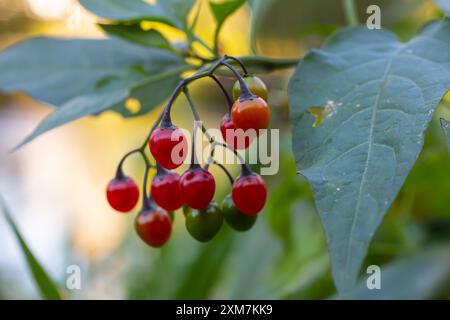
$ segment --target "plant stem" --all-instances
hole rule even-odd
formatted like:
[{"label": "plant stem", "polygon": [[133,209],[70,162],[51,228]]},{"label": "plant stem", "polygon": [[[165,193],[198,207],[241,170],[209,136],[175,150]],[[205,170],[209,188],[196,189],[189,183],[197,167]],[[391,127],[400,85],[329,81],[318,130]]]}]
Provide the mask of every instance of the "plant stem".
[{"label": "plant stem", "polygon": [[248,76],[248,71],[243,62],[239,58],[232,56],[224,55],[225,59],[229,59],[235,61],[241,68],[244,74],[243,76],[245,77]]},{"label": "plant stem", "polygon": [[125,161],[127,158],[135,153],[139,153],[142,151],[139,149],[136,149],[132,150],[123,156],[118,165],[116,172],[116,179],[122,179],[124,176],[123,169],[123,165]]},{"label": "plant stem", "polygon": [[355,1],[353,0],[343,0],[343,2],[347,23],[351,26],[355,26],[359,24],[357,11]]},{"label": "plant stem", "polygon": [[[184,95],[185,95],[192,112],[195,122],[199,123],[201,120],[199,115],[196,109],[195,105],[187,87],[184,87],[183,90]],[[211,136],[209,134],[203,124],[203,122],[201,128],[203,135],[204,133],[210,143],[213,143],[214,142],[214,138]]]},{"label": "plant stem", "polygon": [[239,100],[242,101],[244,100],[256,98],[256,96],[251,93],[248,87],[244,81],[242,77],[236,69],[228,63],[224,61],[220,63],[224,66],[225,66],[231,70],[231,71],[235,76],[239,82],[240,86],[240,90],[241,92]]},{"label": "plant stem", "polygon": [[225,167],[225,166],[218,162],[214,160],[213,159],[212,163],[217,166],[221,168],[222,170],[227,176],[230,181],[231,185],[235,184],[234,183],[234,179],[231,174]]},{"label": "plant stem", "polygon": [[149,200],[147,192],[147,187],[148,181],[149,171],[151,167],[149,164],[146,164],[145,169],[143,181],[142,191],[143,195],[143,211],[149,209]]}]

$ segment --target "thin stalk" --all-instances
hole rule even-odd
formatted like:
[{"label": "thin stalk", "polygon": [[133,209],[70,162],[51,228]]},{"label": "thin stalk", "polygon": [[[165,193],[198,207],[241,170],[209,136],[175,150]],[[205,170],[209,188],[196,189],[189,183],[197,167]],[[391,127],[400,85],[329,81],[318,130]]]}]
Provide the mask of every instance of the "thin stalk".
[{"label": "thin stalk", "polygon": [[243,62],[239,58],[232,56],[225,55],[226,60],[232,60],[236,62],[241,68],[244,74],[243,76],[245,77],[249,75],[248,71]]},{"label": "thin stalk", "polygon": [[347,22],[350,26],[355,26],[359,24],[357,10],[356,5],[354,0],[343,0],[343,4]]},{"label": "thin stalk", "polygon": [[[201,122],[201,120],[192,98],[187,87],[184,87],[183,92],[187,100],[192,112],[194,119],[196,122],[197,123]],[[207,130],[202,123],[201,129],[203,134],[206,136],[210,143],[214,142],[214,138],[207,132]]]},{"label": "thin stalk", "polygon": [[143,181],[142,191],[143,195],[143,199],[142,210],[144,211],[150,208],[150,204],[147,192],[147,188],[149,172],[151,167],[150,165],[146,164],[145,169]]},{"label": "thin stalk", "polygon": [[239,82],[241,90],[241,94],[239,99],[242,101],[256,98],[256,96],[251,93],[248,87],[239,72],[232,66],[228,63],[222,60],[221,64],[231,70],[231,71],[235,76]]},{"label": "thin stalk", "polygon": [[211,142],[212,148],[210,157],[211,161],[215,161],[213,160],[214,154],[214,150],[216,146],[220,146],[229,150],[235,154],[235,155],[241,163],[241,164],[245,164],[245,161],[239,153],[235,150],[229,146],[225,143],[217,142],[216,141],[212,143]]},{"label": "thin stalk", "polygon": [[230,181],[231,185],[235,184],[234,183],[234,179],[231,174],[225,167],[225,166],[218,162],[214,160],[213,159],[212,163],[217,166],[221,168],[222,170],[227,176]]},{"label": "thin stalk", "polygon": [[190,169],[195,168],[199,166],[199,163],[196,154],[196,139],[197,135],[198,123],[197,121],[194,121],[193,137],[192,144],[191,164]]},{"label": "thin stalk", "polygon": [[116,178],[118,179],[122,179],[124,176],[123,169],[123,165],[127,158],[135,153],[140,153],[140,149],[135,149],[133,150],[132,150],[123,156],[118,165],[116,172]]}]

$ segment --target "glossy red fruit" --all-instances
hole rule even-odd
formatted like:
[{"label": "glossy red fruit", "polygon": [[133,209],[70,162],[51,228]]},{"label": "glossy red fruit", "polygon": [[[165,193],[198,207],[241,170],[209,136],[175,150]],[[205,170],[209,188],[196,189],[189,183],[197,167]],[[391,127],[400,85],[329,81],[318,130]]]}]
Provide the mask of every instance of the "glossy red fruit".
[{"label": "glossy red fruit", "polygon": [[168,172],[163,174],[155,176],[152,182],[151,189],[151,194],[155,202],[162,208],[168,211],[173,211],[178,209],[182,207],[184,203],[180,188],[180,184],[181,176],[174,172]]},{"label": "glossy red fruit", "polygon": [[232,189],[232,198],[235,205],[239,210],[241,212],[248,215],[255,215],[259,213],[264,207],[266,201],[267,195],[267,191],[266,186],[262,178],[258,174],[250,173],[252,174],[241,175],[234,183]]},{"label": "glossy red fruit", "polygon": [[214,178],[212,174],[206,170],[200,167],[188,169],[182,176],[180,182],[180,186],[183,199],[186,204],[190,207],[196,209],[203,209],[207,207],[212,200],[214,196],[215,190],[215,182]]},{"label": "glossy red fruit", "polygon": [[167,242],[170,237],[172,230],[172,224],[169,216],[167,212],[162,209],[155,206],[151,206],[151,207],[141,212],[136,216],[135,223],[135,228],[137,233],[142,240],[149,245],[153,247],[158,248],[162,246]]},{"label": "glossy red fruit", "polygon": [[127,177],[120,178],[116,178],[110,181],[107,187],[106,193],[108,202],[112,208],[120,212],[128,212],[132,210],[135,206],[139,198],[139,189],[136,183],[131,178]]},{"label": "glossy red fruit", "polygon": [[243,100],[239,99],[235,101],[232,108],[231,115],[232,120],[236,128],[240,128],[244,130],[253,129],[257,131],[261,129],[265,129],[269,126],[270,112],[268,105],[262,98],[254,96],[255,97]]},{"label": "glossy red fruit", "polygon": [[163,128],[162,127],[155,129],[151,135],[149,142],[150,151],[157,162],[166,169],[174,169],[178,167],[182,164],[186,157],[188,149],[187,139],[186,138],[182,131],[177,128],[172,126],[173,127]]},{"label": "glossy red fruit", "polygon": [[239,150],[247,149],[257,135],[257,131],[253,130],[249,130],[245,131],[241,129],[237,129],[229,116],[230,115],[225,115],[222,120],[220,124],[220,129],[224,140],[231,148]]}]

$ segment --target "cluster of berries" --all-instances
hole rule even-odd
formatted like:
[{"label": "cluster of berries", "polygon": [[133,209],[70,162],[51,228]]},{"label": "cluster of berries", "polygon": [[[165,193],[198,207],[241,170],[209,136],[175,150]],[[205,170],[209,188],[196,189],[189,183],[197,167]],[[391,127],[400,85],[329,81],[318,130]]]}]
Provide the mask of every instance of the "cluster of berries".
[{"label": "cluster of berries", "polygon": [[[267,196],[266,186],[262,178],[251,170],[235,150],[248,148],[255,137],[246,133],[249,129],[258,134],[260,129],[267,129],[269,121],[269,109],[266,102],[267,90],[264,84],[259,78],[248,75],[244,65],[237,58],[225,56],[216,63],[206,72],[196,74],[181,81],[170,98],[166,107],[154,125],[143,147],[133,150],[125,155],[119,164],[115,178],[107,185],[107,199],[112,208],[120,212],[129,212],[136,206],[140,195],[138,185],[129,177],[124,175],[122,166],[126,158],[133,153],[141,153],[146,163],[146,169],[143,185],[143,206],[135,220],[135,228],[142,241],[153,247],[160,247],[166,243],[171,236],[174,211],[183,208],[186,228],[190,235],[197,240],[203,242],[211,240],[219,231],[224,219],[234,230],[245,231],[252,227],[265,204]],[[190,167],[181,175],[171,170],[178,168],[185,161],[188,142],[181,130],[172,124],[170,116],[171,104],[182,90],[193,108],[194,117],[198,117],[187,89],[187,84],[202,77],[211,77],[216,81],[229,101],[229,110],[219,125],[225,142],[217,144],[234,152],[241,161],[241,174],[234,180],[225,167],[211,158],[203,168],[198,162],[195,155],[195,129],[192,144],[192,158]],[[231,194],[226,197],[220,207],[213,199],[216,186],[214,177],[208,170],[211,163],[216,164],[225,171],[232,184]],[[221,66],[228,67],[237,78],[233,91],[234,102],[220,82],[212,73]],[[147,193],[147,178],[151,168],[157,169],[151,185],[150,197]],[[230,59],[238,62],[244,71],[244,78],[226,61]],[[147,144],[156,163],[152,164],[146,155]]]}]

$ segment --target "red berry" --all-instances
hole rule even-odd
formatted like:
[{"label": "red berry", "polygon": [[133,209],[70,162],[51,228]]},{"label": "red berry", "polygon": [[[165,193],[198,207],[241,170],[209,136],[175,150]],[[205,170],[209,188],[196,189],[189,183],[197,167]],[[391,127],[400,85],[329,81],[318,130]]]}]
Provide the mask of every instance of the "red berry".
[{"label": "red berry", "polygon": [[182,131],[175,127],[163,128],[156,128],[151,135],[149,142],[150,151],[157,162],[166,169],[174,169],[180,166],[186,158],[188,145],[186,138]]},{"label": "red berry", "polygon": [[213,176],[210,172],[200,167],[192,168],[186,171],[182,176],[180,182],[180,186],[183,199],[186,204],[190,207],[196,209],[203,209],[207,207],[212,200],[214,196],[215,190],[215,181]]},{"label": "red berry", "polygon": [[270,111],[268,105],[261,97],[255,97],[245,100],[240,99],[236,100],[232,108],[232,120],[236,127],[245,130],[249,129],[253,129],[257,131],[260,129],[265,129],[268,127],[270,115]]},{"label": "red berry", "polygon": [[172,224],[169,215],[163,209],[152,206],[150,209],[140,212],[137,216],[135,220],[135,225],[136,231],[139,236],[144,242],[153,247],[157,248],[163,246],[167,242],[170,237],[172,229]]},{"label": "red berry", "polygon": [[259,175],[253,173],[251,174],[241,175],[234,183],[232,189],[232,195],[233,201],[236,206],[242,213],[250,215],[255,215],[259,213],[263,208],[265,204],[267,196],[267,190],[265,184],[263,180]]},{"label": "red berry", "polygon": [[224,140],[231,148],[240,150],[248,148],[248,147],[257,135],[258,132],[255,130],[249,130],[245,131],[241,129],[237,129],[229,116],[230,115],[225,115],[222,120],[220,124],[220,129]]},{"label": "red berry", "polygon": [[110,181],[107,187],[106,193],[108,202],[112,208],[118,211],[123,212],[128,212],[132,210],[135,206],[139,198],[139,189],[137,185],[131,178],[127,177],[123,177],[121,178],[116,178]]},{"label": "red berry", "polygon": [[168,172],[160,175],[156,175],[152,182],[151,189],[151,194],[153,197],[155,202],[162,208],[168,211],[173,211],[178,209],[182,207],[184,203],[181,193],[180,188],[180,175],[174,172]]}]

